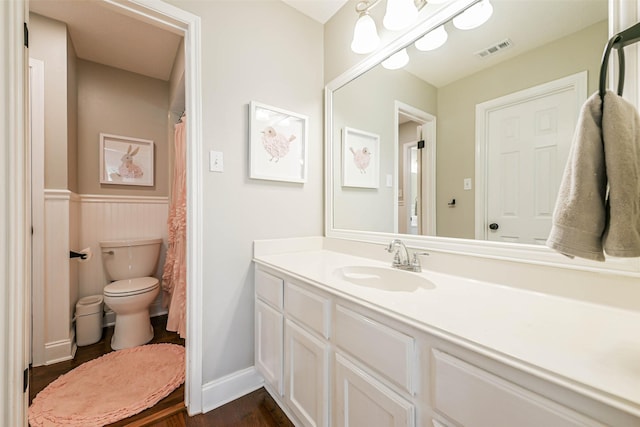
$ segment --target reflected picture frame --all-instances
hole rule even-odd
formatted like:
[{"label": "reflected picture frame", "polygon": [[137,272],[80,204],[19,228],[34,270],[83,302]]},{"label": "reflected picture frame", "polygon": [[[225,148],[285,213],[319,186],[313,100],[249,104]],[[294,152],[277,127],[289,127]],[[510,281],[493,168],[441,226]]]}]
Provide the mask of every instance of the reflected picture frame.
[{"label": "reflected picture frame", "polygon": [[154,141],[150,140],[104,133],[100,133],[100,183],[112,185],[149,186],[154,186]]},{"label": "reflected picture frame", "polygon": [[342,134],[343,138],[342,151],[342,186],[375,189],[379,188],[380,143],[380,139],[379,135],[369,132],[348,127],[344,127]]},{"label": "reflected picture frame", "polygon": [[307,179],[308,137],[308,117],[303,115],[280,108],[271,106],[252,100],[249,105],[249,175],[251,179],[305,183]]}]

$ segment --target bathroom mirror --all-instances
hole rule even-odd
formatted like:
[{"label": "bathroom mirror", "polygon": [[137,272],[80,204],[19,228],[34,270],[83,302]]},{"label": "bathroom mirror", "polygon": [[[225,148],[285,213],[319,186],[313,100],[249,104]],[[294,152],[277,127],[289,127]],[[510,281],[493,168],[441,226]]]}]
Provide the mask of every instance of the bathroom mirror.
[{"label": "bathroom mirror", "polygon": [[[548,229],[540,231],[529,240],[522,238],[531,224],[518,225],[526,230],[511,237],[493,232],[512,211],[537,203],[533,216],[545,217],[549,225],[557,190],[580,107],[588,95],[596,91],[602,50],[608,39],[608,0],[561,0],[550,2],[534,0],[491,0],[494,11],[488,22],[473,30],[459,30],[450,20],[474,2],[451,2],[452,7],[425,20],[424,25],[377,52],[326,86],[327,204],[326,230],[328,236],[373,241],[383,241],[396,234],[418,246],[428,242],[430,247],[460,248],[464,251],[512,255],[521,249],[537,258],[557,261],[556,254],[543,246]],[[532,151],[526,179],[535,180],[520,187],[512,185],[517,179],[525,179],[520,172],[525,166],[512,162],[505,165],[504,155],[489,163],[488,134],[506,139],[529,138],[524,129],[503,125],[520,113],[513,105],[533,104],[536,99],[564,91],[568,84],[572,91],[565,102],[568,109],[556,114],[556,105],[549,105],[527,111],[536,127],[532,134],[544,134],[538,146],[554,148]],[[363,180],[376,185],[360,185],[352,179],[356,156],[366,147],[370,166],[378,171],[378,180]],[[432,51],[418,51],[413,42],[442,24],[449,37],[442,47]],[[410,60],[402,69],[386,70],[380,62],[405,46]],[[493,202],[501,207],[500,217],[491,216]],[[555,147],[554,138],[566,142],[563,147]],[[417,142],[425,140],[425,147],[417,150]],[[492,119],[488,113],[504,109]]]}]

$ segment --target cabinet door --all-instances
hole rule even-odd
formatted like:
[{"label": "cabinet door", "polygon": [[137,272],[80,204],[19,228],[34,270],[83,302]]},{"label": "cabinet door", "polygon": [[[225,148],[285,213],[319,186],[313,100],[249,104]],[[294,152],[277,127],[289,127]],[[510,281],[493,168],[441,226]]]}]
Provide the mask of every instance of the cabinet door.
[{"label": "cabinet door", "polygon": [[281,396],[282,394],[282,380],[283,358],[282,350],[283,346],[283,315],[259,299],[256,299],[255,330],[255,363],[257,368],[263,376],[267,384],[276,392]]},{"label": "cabinet door", "polygon": [[285,325],[285,338],[286,342],[285,355],[285,367],[286,371],[285,378],[286,385],[285,390],[285,399],[289,407],[303,424],[310,427],[324,427],[328,426],[329,407],[328,402],[329,375],[328,371],[329,353],[328,345],[315,337],[287,318]]},{"label": "cabinet door", "polygon": [[334,421],[336,427],[410,427],[415,425],[415,410],[412,404],[355,365],[340,354],[336,354],[335,373],[335,391],[334,408],[335,416]]},{"label": "cabinet door", "polygon": [[604,425],[557,403],[503,379],[495,375],[448,354],[434,349],[433,408],[457,423],[469,427],[513,427],[539,427],[543,426],[564,427],[604,427]]}]

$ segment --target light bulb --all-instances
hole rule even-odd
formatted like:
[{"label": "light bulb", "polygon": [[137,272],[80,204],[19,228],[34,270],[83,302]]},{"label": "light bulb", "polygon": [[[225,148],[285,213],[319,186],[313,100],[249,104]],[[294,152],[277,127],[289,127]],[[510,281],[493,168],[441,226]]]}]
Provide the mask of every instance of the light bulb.
[{"label": "light bulb", "polygon": [[406,28],[412,24],[416,19],[418,15],[418,11],[413,0],[387,0],[387,6],[385,15],[383,19],[383,23],[384,27],[391,31],[398,31]]},{"label": "light bulb", "polygon": [[351,45],[352,51],[359,54],[364,54],[372,52],[377,48],[380,42],[375,23],[374,21],[368,13],[362,13],[358,19],[355,25],[353,39]]},{"label": "light bulb", "polygon": [[489,1],[490,0],[482,0],[481,2],[477,3],[466,10],[461,14],[453,18],[453,23],[456,28],[463,30],[467,30],[475,28],[485,23],[491,16],[493,12],[493,7]]},{"label": "light bulb", "polygon": [[437,49],[441,46],[446,42],[448,38],[448,34],[443,26],[440,26],[435,29],[431,31],[421,38],[415,42],[415,46],[418,50],[423,51],[428,51]]},{"label": "light bulb", "polygon": [[409,57],[406,48],[397,52],[382,62],[381,65],[385,68],[390,70],[394,70],[399,69],[405,66],[409,61]]}]

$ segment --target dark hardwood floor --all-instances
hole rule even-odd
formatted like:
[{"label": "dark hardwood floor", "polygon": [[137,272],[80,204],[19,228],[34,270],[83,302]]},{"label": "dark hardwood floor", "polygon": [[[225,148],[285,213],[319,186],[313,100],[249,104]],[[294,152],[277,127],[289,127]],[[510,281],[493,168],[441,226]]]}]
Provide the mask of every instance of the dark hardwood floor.
[{"label": "dark hardwood floor", "polygon": [[[223,406],[207,413],[189,417],[184,406],[184,384],[153,407],[124,420],[109,425],[109,427],[119,427],[123,426],[136,427],[150,426],[159,427],[267,427],[294,427],[264,388],[255,391]],[[110,347],[110,341],[113,334],[113,327],[108,327],[103,330],[102,338],[98,343],[78,348],[74,359],[47,366],[30,368],[30,391],[29,402],[52,381],[83,363],[101,356],[112,351]],[[154,329],[154,339],[149,343],[171,343],[184,345],[185,341],[175,333],[166,331],[166,316],[159,316],[151,318]]]}]

